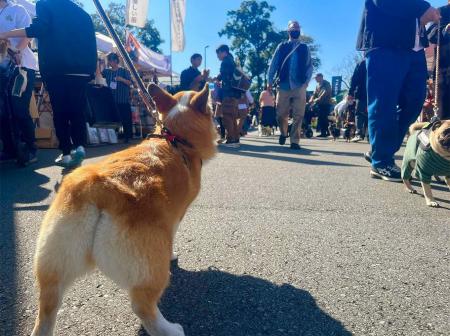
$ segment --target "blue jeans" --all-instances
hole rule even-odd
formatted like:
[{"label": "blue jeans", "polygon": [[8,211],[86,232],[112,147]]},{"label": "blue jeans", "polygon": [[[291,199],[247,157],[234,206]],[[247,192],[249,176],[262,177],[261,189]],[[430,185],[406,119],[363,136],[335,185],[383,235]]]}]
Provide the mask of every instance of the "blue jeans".
[{"label": "blue jeans", "polygon": [[369,135],[372,148],[372,167],[381,168],[394,164],[394,155],[400,148],[409,126],[416,120],[420,113],[426,96],[426,88],[427,70],[424,50],[420,51],[380,48],[370,51],[367,55],[367,79],[368,101],[368,121]]}]

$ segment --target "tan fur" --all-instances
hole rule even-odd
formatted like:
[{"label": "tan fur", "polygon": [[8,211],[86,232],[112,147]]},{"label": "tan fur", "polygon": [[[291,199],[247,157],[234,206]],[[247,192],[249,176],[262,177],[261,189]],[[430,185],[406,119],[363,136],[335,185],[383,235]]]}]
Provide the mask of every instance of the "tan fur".
[{"label": "tan fur", "polygon": [[182,99],[183,93],[173,97],[152,84],[148,90],[154,98],[166,126],[172,133],[190,142],[194,147],[180,145],[176,148],[164,139],[149,139],[137,146],[111,155],[101,162],[81,167],[66,177],[41,226],[35,259],[35,269],[40,292],[40,306],[33,336],[52,335],[57,311],[61,301],[63,292],[75,279],[96,267],[115,282],[129,291],[133,309],[140,318],[148,333],[153,336],[180,336],[185,334],[180,326],[167,322],[157,308],[157,303],[169,281],[169,266],[176,229],[187,209],[199,192],[202,161],[210,159],[215,153],[215,132],[210,111],[207,106],[208,86],[200,93],[190,93],[188,107],[171,109]]}]

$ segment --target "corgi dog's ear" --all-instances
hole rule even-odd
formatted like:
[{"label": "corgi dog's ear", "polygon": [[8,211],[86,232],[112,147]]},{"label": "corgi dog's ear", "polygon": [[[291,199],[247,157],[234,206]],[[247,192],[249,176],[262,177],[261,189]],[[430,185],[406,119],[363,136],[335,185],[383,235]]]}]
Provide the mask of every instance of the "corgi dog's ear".
[{"label": "corgi dog's ear", "polygon": [[196,111],[207,114],[206,113],[208,112],[208,107],[207,107],[209,96],[209,87],[208,83],[206,83],[203,89],[199,92],[194,95],[190,102],[190,106]]},{"label": "corgi dog's ear", "polygon": [[177,101],[174,97],[164,90],[159,87],[156,84],[152,83],[148,86],[148,92],[155,102],[158,112],[164,114],[171,110],[177,103]]}]

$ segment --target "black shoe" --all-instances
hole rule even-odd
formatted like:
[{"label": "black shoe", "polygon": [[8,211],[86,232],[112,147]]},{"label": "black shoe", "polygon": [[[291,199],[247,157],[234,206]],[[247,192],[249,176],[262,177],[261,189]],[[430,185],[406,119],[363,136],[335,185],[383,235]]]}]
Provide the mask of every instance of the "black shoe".
[{"label": "black shoe", "polygon": [[285,145],[287,137],[282,135],[280,135],[279,140],[279,144],[281,145]]},{"label": "black shoe", "polygon": [[321,138],[326,138],[329,136],[325,134],[321,134],[316,137]]},{"label": "black shoe", "polygon": [[290,149],[295,150],[301,150],[301,148],[299,144],[293,143],[290,145]]},{"label": "black shoe", "polygon": [[372,152],[368,151],[369,152],[365,152],[364,155],[365,160],[369,162],[370,163],[372,163]]},{"label": "black shoe", "polygon": [[401,171],[399,167],[395,165],[391,165],[393,166],[389,166],[382,168],[376,168],[372,167],[370,173],[371,177],[376,178],[380,178],[386,181],[395,182],[400,182],[402,181],[401,176]]}]

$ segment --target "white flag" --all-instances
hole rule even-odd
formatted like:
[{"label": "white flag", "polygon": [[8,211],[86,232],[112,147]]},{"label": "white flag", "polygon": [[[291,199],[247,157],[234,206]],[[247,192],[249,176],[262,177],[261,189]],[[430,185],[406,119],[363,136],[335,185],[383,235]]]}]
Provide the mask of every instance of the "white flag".
[{"label": "white flag", "polygon": [[186,9],[185,4],[185,0],[171,0],[171,18],[172,50],[174,52],[180,52],[184,50],[185,44],[184,28]]},{"label": "white flag", "polygon": [[126,24],[129,25],[138,27],[142,28],[145,26],[147,19],[148,4],[149,0],[127,0],[126,15]]}]

